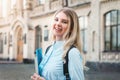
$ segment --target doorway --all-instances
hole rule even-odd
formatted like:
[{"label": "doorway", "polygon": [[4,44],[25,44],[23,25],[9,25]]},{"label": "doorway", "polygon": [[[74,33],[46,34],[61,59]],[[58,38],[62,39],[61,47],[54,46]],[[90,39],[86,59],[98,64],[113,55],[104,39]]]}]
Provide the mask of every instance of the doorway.
[{"label": "doorway", "polygon": [[22,35],[23,37],[22,33],[22,29],[21,27],[18,31],[17,38],[17,61],[19,62],[23,62],[23,42]]}]

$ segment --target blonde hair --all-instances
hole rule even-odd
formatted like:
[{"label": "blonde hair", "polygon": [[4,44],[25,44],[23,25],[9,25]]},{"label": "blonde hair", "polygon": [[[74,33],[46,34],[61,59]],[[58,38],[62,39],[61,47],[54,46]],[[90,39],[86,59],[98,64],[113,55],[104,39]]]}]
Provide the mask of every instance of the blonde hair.
[{"label": "blonde hair", "polygon": [[[78,17],[75,11],[70,8],[65,8],[67,7],[63,8],[57,11],[56,12],[54,16],[54,17],[60,12],[61,12],[65,13],[68,18],[70,21],[68,25],[68,28],[66,32],[63,37],[63,38],[65,41],[63,55],[63,60],[65,57],[67,52],[72,45],[75,46],[81,53],[81,45],[80,34],[80,30]],[[52,39],[55,40],[55,36],[53,35],[52,34]]]}]

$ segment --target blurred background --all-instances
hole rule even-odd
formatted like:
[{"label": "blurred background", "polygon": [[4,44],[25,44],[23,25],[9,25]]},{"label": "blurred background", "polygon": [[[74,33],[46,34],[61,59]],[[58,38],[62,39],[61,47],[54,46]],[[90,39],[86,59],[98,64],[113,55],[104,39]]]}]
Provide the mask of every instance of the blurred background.
[{"label": "blurred background", "polygon": [[[55,11],[63,7],[69,7],[73,9],[74,9],[78,16],[80,25],[82,48],[82,53],[84,53],[84,57],[86,61],[86,66],[90,69],[86,70],[85,69],[85,74],[86,80],[119,80],[120,78],[120,4],[120,0],[0,0],[0,80],[30,80],[30,75],[35,72],[34,71],[34,53],[36,49],[41,47],[43,49],[43,53],[48,45],[50,45],[50,41],[49,37],[51,25]],[[22,77],[17,77],[17,74],[20,76]],[[8,71],[8,73],[5,72]]]}]

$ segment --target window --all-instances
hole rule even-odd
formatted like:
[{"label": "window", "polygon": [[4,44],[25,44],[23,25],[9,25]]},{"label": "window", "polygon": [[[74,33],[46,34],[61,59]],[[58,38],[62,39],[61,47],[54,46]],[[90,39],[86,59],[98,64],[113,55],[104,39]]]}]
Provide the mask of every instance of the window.
[{"label": "window", "polygon": [[68,6],[68,0],[63,0],[62,4],[64,7]]},{"label": "window", "polygon": [[23,37],[24,42],[26,45],[26,34],[24,34]]},{"label": "window", "polygon": [[6,17],[7,13],[6,14],[7,10],[7,7],[6,6],[7,0],[2,0],[2,13],[3,15],[1,16]]},{"label": "window", "polygon": [[11,0],[11,9],[13,9],[16,3],[16,0]]},{"label": "window", "polygon": [[39,2],[39,4],[44,4],[45,2],[45,0],[38,0]]},{"label": "window", "polygon": [[113,10],[105,14],[104,18],[105,22],[105,35],[104,33],[105,39],[104,41],[105,45],[105,51],[120,51],[120,11],[118,10]]},{"label": "window", "polygon": [[59,0],[50,0],[52,2],[57,1]]},{"label": "window", "polygon": [[95,49],[95,31],[93,31],[92,34],[92,50],[94,53]]},{"label": "window", "polygon": [[35,49],[36,49],[41,47],[42,39],[42,34],[41,29],[38,25],[35,29],[35,33],[36,31],[35,36]]},{"label": "window", "polygon": [[1,32],[0,37],[0,53],[3,53],[3,36]]},{"label": "window", "polygon": [[48,41],[48,32],[49,34],[48,30],[45,30],[44,33],[44,41]]},{"label": "window", "polygon": [[79,23],[80,27],[80,33],[81,31],[80,35],[81,33],[82,43],[82,48],[83,52],[87,52],[87,29],[88,23],[87,18],[88,17],[84,16],[79,18],[79,21],[80,25]]},{"label": "window", "polygon": [[7,36],[5,32],[4,38],[5,36],[4,44],[7,44]]}]

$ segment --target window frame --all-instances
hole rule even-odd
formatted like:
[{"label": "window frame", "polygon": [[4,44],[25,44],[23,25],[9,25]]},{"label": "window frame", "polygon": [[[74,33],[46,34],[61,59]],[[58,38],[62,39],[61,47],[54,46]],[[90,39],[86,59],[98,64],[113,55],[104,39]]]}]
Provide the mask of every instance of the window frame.
[{"label": "window frame", "polygon": [[[87,28],[88,28],[88,17],[87,16],[81,16],[79,17],[80,35],[81,36],[81,40],[82,40],[82,50],[84,53],[87,53]],[[83,20],[82,23],[84,23],[81,25],[80,18],[83,18]],[[82,33],[84,33],[82,34]],[[82,26],[82,27],[81,27]]]},{"label": "window frame", "polygon": [[[112,10],[104,14],[104,23],[105,21],[104,26],[104,52],[120,52],[119,47],[118,43],[119,45],[118,40],[119,42],[118,37],[119,35],[120,37],[120,34],[118,34],[119,30],[118,32],[118,27],[120,27],[120,23],[118,23],[119,19],[118,21],[118,17],[120,17],[119,13],[120,15],[120,10]],[[111,33],[113,33],[113,29],[116,29],[116,32],[114,34],[116,34],[116,39],[115,44],[116,42],[115,46],[115,48],[113,44],[114,44],[113,39],[113,34]],[[111,24],[114,22],[112,22],[114,14],[113,16],[112,12],[113,13],[116,12],[115,16],[117,17],[115,18],[117,22],[115,23],[117,24]],[[106,40],[108,36],[105,35],[109,32],[105,30],[109,29],[107,28],[111,28],[109,30],[110,32],[109,33],[110,37],[109,35],[110,39],[108,44],[107,41],[108,40]],[[108,23],[107,25],[108,20],[107,22],[107,15],[110,14],[109,18],[110,16],[109,20],[110,19],[109,25]],[[106,46],[109,45],[109,47]],[[114,48],[116,49],[113,49]]]}]

